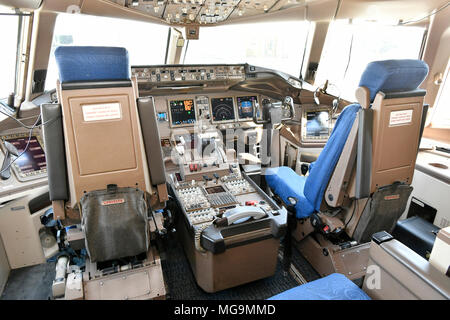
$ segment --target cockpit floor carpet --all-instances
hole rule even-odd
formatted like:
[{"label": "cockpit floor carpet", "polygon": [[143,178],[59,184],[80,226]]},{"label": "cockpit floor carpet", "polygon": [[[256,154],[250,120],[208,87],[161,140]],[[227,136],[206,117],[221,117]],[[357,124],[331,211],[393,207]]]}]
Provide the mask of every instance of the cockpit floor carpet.
[{"label": "cockpit floor carpet", "polygon": [[[180,244],[175,238],[164,241],[163,249],[161,254],[163,270],[169,293],[169,299],[182,300],[257,300],[266,299],[286,290],[300,285],[290,273],[286,274],[282,271],[281,261],[278,261],[277,270],[274,276],[256,281],[236,287],[213,293],[204,292],[197,284],[186,256]],[[299,261],[307,263],[302,256]],[[311,276],[306,276],[307,281]]]},{"label": "cockpit floor carpet", "polygon": [[[164,275],[168,286],[170,299],[176,299],[197,300],[201,299],[222,300],[250,300],[265,299],[296,286],[300,285],[290,273],[284,274],[281,267],[281,261],[278,262],[277,270],[274,276],[215,293],[206,293],[197,285],[188,261],[181,246],[175,236],[171,239],[160,243],[161,255]],[[43,264],[12,270],[7,283],[1,296],[0,300],[48,300],[51,296],[51,287],[55,274],[55,262],[51,262]],[[306,281],[312,281],[321,277],[317,273],[301,254],[294,247],[292,251],[292,263]]]},{"label": "cockpit floor carpet", "polygon": [[291,262],[297,269],[301,274],[306,281],[309,282],[322,278],[320,276],[307,260],[301,254],[294,245],[293,247],[292,252],[292,258]]},{"label": "cockpit floor carpet", "polygon": [[8,280],[3,293],[0,299],[3,300],[48,300],[52,295],[52,282],[55,277],[55,263],[51,262],[28,267],[11,270]]}]

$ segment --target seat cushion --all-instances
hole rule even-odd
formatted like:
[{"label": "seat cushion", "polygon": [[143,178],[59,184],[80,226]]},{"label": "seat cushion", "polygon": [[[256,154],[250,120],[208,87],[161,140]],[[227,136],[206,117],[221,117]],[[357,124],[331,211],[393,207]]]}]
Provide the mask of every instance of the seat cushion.
[{"label": "seat cushion", "polygon": [[59,78],[61,83],[75,82],[94,81],[119,80],[130,80],[130,74],[129,57],[126,48],[114,47],[71,46],[61,46],[56,49],[54,54],[59,71]]},{"label": "seat cushion", "polygon": [[424,61],[413,59],[400,59],[396,60],[391,60],[375,61],[368,64],[361,77],[359,85],[360,86],[368,88],[370,92],[370,99],[372,102],[379,91],[386,93],[400,91],[409,91],[417,89],[427,75],[429,70],[428,66]]},{"label": "seat cushion", "polygon": [[302,285],[291,289],[270,298],[268,300],[371,300],[370,297],[350,280],[342,274],[335,273],[328,276]]},{"label": "seat cushion", "polygon": [[314,211],[312,204],[308,201],[304,195],[304,188],[306,181],[306,177],[299,175],[289,167],[278,167],[276,168],[271,168],[267,169],[265,178],[268,185],[285,203],[289,203],[287,199],[290,196],[297,198],[296,213],[297,218],[305,218],[312,214]]}]

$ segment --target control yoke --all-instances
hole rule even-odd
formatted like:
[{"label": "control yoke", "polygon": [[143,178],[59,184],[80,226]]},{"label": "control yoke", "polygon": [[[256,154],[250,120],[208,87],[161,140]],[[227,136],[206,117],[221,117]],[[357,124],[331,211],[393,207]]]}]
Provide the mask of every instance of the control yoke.
[{"label": "control yoke", "polygon": [[[263,124],[263,138],[265,135],[265,150],[261,157],[261,171],[262,175],[265,175],[265,169],[270,167],[271,159],[271,153],[272,139],[274,127],[282,123],[283,120],[289,120],[295,117],[295,112],[293,97],[287,96],[283,99],[283,102],[273,102],[267,101],[262,103],[262,110],[256,100],[253,103],[253,121],[257,124]],[[264,178],[261,181],[261,188],[267,193],[269,193],[269,189]],[[262,119],[257,119],[259,114]]]},{"label": "control yoke", "polygon": [[[294,105],[293,98],[287,95],[282,102],[271,102],[267,101],[262,103],[263,105],[262,110],[257,100],[253,101],[253,121],[257,124],[270,124],[275,125],[280,124],[283,120],[287,120],[291,119],[295,117],[295,110]],[[257,117],[261,114],[261,119]]]}]

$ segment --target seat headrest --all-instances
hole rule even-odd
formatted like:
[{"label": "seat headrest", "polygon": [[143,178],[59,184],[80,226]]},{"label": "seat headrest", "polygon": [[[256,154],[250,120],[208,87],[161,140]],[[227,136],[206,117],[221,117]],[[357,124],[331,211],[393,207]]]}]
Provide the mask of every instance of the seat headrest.
[{"label": "seat headrest", "polygon": [[55,56],[59,71],[59,78],[61,83],[95,81],[130,80],[130,71],[128,51],[124,48],[116,47],[69,46],[61,46],[55,49]]},{"label": "seat headrest", "polygon": [[372,103],[378,91],[386,92],[394,92],[411,91],[417,89],[427,75],[429,70],[428,66],[423,60],[409,59],[404,59],[400,60],[391,60],[375,61],[368,64],[360,79],[359,86],[368,88],[370,91],[370,99]]}]

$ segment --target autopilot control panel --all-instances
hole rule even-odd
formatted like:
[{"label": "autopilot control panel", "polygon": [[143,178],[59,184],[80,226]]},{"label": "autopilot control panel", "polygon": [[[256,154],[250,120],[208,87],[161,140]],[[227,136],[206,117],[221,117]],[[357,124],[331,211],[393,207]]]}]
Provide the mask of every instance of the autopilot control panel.
[{"label": "autopilot control panel", "polygon": [[158,66],[132,66],[132,75],[137,77],[138,82],[141,88],[145,88],[147,84],[157,84],[161,85],[174,82],[180,83],[185,82],[202,83],[209,82],[238,81],[245,80],[245,65],[172,65],[162,65]]}]

